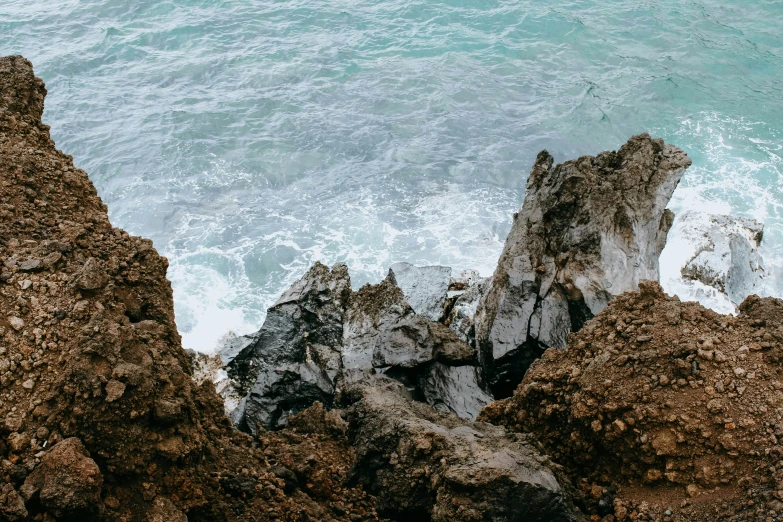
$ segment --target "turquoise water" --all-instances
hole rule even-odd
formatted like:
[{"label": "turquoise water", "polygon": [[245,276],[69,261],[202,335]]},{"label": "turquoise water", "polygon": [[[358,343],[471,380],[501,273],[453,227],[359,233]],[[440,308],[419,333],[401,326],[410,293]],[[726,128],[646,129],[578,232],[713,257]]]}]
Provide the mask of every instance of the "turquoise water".
[{"label": "turquoise water", "polygon": [[[209,351],[226,331],[245,333],[259,327],[266,307],[315,260],[349,262],[355,285],[379,279],[394,260],[493,271],[514,211],[522,201],[527,173],[537,152],[545,147],[559,160],[619,147],[632,134],[647,131],[685,148],[695,161],[670,205],[673,210],[698,209],[754,217],[767,223],[764,254],[773,275],[783,255],[783,1],[692,0],[616,1],[403,0],[392,2],[300,0],[296,1],[6,0],[0,4],[0,54],[22,54],[31,59],[49,88],[45,116],[57,145],[90,173],[116,225],[151,239],[170,260],[178,323],[187,346]],[[771,293],[782,293],[771,275]]]}]

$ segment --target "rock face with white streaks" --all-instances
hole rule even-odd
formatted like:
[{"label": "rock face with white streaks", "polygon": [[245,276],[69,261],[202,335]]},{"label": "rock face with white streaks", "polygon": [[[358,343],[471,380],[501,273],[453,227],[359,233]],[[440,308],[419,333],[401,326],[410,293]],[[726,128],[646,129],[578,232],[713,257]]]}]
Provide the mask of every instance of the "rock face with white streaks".
[{"label": "rock face with white streaks", "polygon": [[496,398],[509,395],[520,380],[529,364],[548,347],[564,347],[569,333],[577,330],[589,319],[602,310],[613,296],[636,289],[641,279],[658,280],[658,260],[674,217],[666,207],[675,188],[691,161],[682,150],[643,134],[632,138],[618,151],[602,153],[595,157],[587,156],[555,166],[553,156],[544,151],[539,154],[528,180],[524,203],[514,221],[489,289],[479,305],[476,317],[476,339],[483,367]]},{"label": "rock face with white streaks", "polygon": [[726,295],[733,305],[738,306],[747,296],[758,292],[765,274],[762,257],[757,251],[763,236],[763,225],[754,220],[693,212],[687,212],[678,217],[676,226],[693,251],[681,271],[683,277],[715,288]]}]

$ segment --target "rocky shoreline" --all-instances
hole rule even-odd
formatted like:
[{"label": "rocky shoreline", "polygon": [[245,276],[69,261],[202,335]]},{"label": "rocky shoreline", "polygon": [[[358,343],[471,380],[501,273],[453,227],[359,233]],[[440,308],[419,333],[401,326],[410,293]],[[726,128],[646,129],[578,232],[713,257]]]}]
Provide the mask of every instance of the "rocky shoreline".
[{"label": "rocky shoreline", "polygon": [[149,242],[113,227],[89,177],[56,149],[41,119],[46,88],[23,57],[0,58],[0,433],[0,522],[74,520],[172,521],[347,520],[479,521],[776,520],[783,516],[783,385],[778,377],[783,346],[783,301],[753,295],[763,274],[760,224],[723,217],[691,218],[695,249],[683,265],[683,274],[724,293],[739,309],[739,316],[725,316],[665,295],[658,284],[658,261],[674,218],[665,205],[691,161],[682,150],[645,135],[634,136],[619,150],[557,164],[547,152],[539,154],[494,276],[484,280],[471,271],[455,275],[450,268],[394,264],[383,282],[353,290],[346,265],[315,265],[272,306],[259,332],[227,341],[216,359],[184,351],[177,333],[166,261]]}]

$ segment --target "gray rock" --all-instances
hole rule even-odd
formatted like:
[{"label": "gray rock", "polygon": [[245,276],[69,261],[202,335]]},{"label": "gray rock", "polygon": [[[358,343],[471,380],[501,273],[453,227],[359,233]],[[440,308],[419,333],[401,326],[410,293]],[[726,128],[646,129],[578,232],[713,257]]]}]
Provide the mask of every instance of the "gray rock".
[{"label": "gray rock", "polygon": [[681,270],[683,277],[701,282],[717,289],[727,295],[730,301],[737,307],[747,296],[758,292],[765,274],[762,257],[757,250],[763,236],[763,225],[754,220],[694,212],[687,212],[678,217],[676,225],[682,237],[693,250],[693,254]]},{"label": "gray rock", "polygon": [[477,280],[471,285],[460,295],[456,299],[445,322],[451,329],[471,346],[475,346],[475,336],[474,319],[479,303],[489,286],[490,282],[489,278]]},{"label": "gray rock", "polygon": [[343,335],[342,361],[346,383],[356,382],[374,373],[374,368],[393,366],[412,368],[432,360],[433,356],[433,346],[428,337],[428,328],[429,320],[424,317],[416,315],[406,300],[400,288],[388,278],[377,285],[366,285],[352,296],[350,305],[346,311]]},{"label": "gray rock", "polygon": [[259,424],[264,429],[284,427],[290,415],[302,411],[317,401],[331,405],[334,398],[335,384],[324,370],[310,360],[302,363],[279,364],[262,370],[244,403],[244,422],[252,434],[257,433]]},{"label": "gray rock", "polygon": [[423,315],[434,321],[439,321],[443,316],[451,279],[451,268],[442,266],[428,266],[420,267],[407,263],[395,263],[390,268],[388,278],[401,289],[406,300],[416,314]]},{"label": "gray rock", "polygon": [[263,327],[251,337],[255,338],[236,355],[227,366],[227,371],[243,398],[231,416],[237,425],[255,433],[258,425],[268,429],[283,424],[288,415],[309,407],[316,399],[331,407],[336,384],[332,377],[334,368],[326,366],[320,367],[312,356],[311,346],[329,347],[339,352],[342,342],[344,310],[351,294],[349,273],[345,264],[337,264],[331,269],[317,262],[303,278],[298,281],[269,309]]},{"label": "gray rock", "polygon": [[514,221],[489,289],[479,305],[475,320],[476,336],[480,357],[495,397],[509,396],[531,362],[548,347],[565,347],[568,331],[576,331],[589,319],[602,310],[613,296],[636,289],[642,279],[658,280],[658,260],[674,217],[666,206],[683,173],[692,162],[682,150],[643,134],[632,138],[618,152],[604,152],[595,157],[587,156],[555,166],[552,156],[545,151],[539,154],[528,180],[524,203]]},{"label": "gray rock", "polygon": [[[561,522],[583,520],[548,464],[547,459],[525,442],[524,436],[508,434],[503,428],[482,423],[470,423],[450,414],[440,414],[428,405],[407,401],[400,393],[400,384],[380,379],[373,385],[366,385],[352,389],[350,395],[359,401],[347,411],[350,441],[356,452],[356,461],[350,479],[360,484],[378,499],[377,509],[382,516],[397,520],[430,518],[434,522],[463,522],[481,520],[500,522]],[[421,473],[412,473],[412,470],[428,470]]]},{"label": "gray rock", "polygon": [[237,336],[233,332],[229,332],[226,336],[219,341],[219,345],[216,351],[224,365],[230,364],[244,349],[257,342],[259,338],[259,332],[247,335]]},{"label": "gray rock", "polygon": [[474,366],[449,366],[436,362],[421,374],[419,381],[419,385],[426,402],[440,411],[449,411],[465,419],[474,420],[483,407],[493,400],[492,396],[484,390],[480,384],[481,380],[480,369]]},{"label": "gray rock", "polygon": [[40,270],[42,267],[42,261],[39,259],[30,259],[22,262],[19,266],[19,270],[23,272],[32,272]]}]

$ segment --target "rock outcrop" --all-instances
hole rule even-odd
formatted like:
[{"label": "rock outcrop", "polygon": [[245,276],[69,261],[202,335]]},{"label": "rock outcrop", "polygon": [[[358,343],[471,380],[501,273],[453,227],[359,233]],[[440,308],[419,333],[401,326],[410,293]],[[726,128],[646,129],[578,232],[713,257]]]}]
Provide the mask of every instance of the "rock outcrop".
[{"label": "rock outcrop", "polygon": [[[288,417],[318,402],[330,408],[344,387],[382,373],[395,377],[407,384],[412,395],[437,407],[445,408],[466,418],[473,418],[492,398],[484,389],[475,350],[448,327],[414,311],[396,281],[413,273],[425,274],[445,284],[417,286],[410,281],[410,288],[418,289],[419,302],[429,302],[422,295],[437,295],[437,307],[442,317],[450,281],[450,269],[395,265],[387,278],[377,285],[367,285],[352,293],[346,265],[339,264],[330,270],[318,263],[269,310],[263,329],[253,335],[231,340],[228,352],[234,352],[236,347],[245,345],[226,367],[230,385],[222,381],[219,385],[233,410],[228,413],[235,425],[254,434],[258,428],[273,429],[284,426]],[[426,288],[439,287],[435,294],[422,291]]]},{"label": "rock outcrop", "polygon": [[687,212],[677,218],[676,228],[682,243],[693,249],[681,271],[682,276],[715,288],[726,295],[736,307],[748,296],[759,292],[765,273],[762,256],[757,252],[763,236],[763,225],[753,220],[692,212]]},{"label": "rock outcrop", "polygon": [[301,411],[317,401],[331,406],[335,393],[343,333],[343,316],[351,291],[348,270],[344,264],[337,264],[332,270],[318,262],[269,309],[262,329],[254,336],[256,340],[247,346],[228,364],[228,373],[238,384],[239,390],[247,395],[240,407],[244,411],[237,414],[238,425],[255,434],[258,426],[268,429],[284,424],[288,415]]},{"label": "rock outcrop", "polygon": [[442,319],[451,281],[451,268],[443,266],[415,266],[409,263],[395,263],[390,267],[388,279],[401,290],[406,300],[416,314],[425,316],[436,322]]},{"label": "rock outcrop", "polygon": [[461,292],[454,296],[454,302],[444,323],[450,327],[456,333],[471,346],[476,346],[475,337],[475,328],[474,321],[479,303],[485,294],[490,282],[489,278],[482,279],[477,277],[469,283]]},{"label": "rock outcrop", "polygon": [[377,382],[363,385],[351,391],[357,401],[348,412],[350,438],[358,454],[351,479],[378,496],[380,513],[395,520],[431,520],[435,522],[501,521],[508,522],[562,522],[580,520],[579,515],[552,470],[549,461],[521,436],[510,435],[503,429],[481,423],[468,423],[451,414],[439,414],[427,405],[405,400],[399,383],[380,377]]},{"label": "rock outcrop", "polygon": [[[574,481],[581,481],[593,514],[612,515],[618,520],[664,520],[666,510],[671,521],[764,520],[770,512],[783,513],[778,491],[783,475],[778,465],[783,451],[779,441],[783,433],[783,387],[780,363],[783,359],[783,300],[751,296],[741,305],[739,317],[722,316],[695,303],[684,303],[663,293],[657,282],[642,282],[641,291],[621,295],[570,339],[566,350],[550,349],[532,365],[513,397],[486,407],[479,418],[537,436],[552,459],[565,466]],[[615,499],[607,497],[608,490],[614,491]]]},{"label": "rock outcrop", "polygon": [[[262,434],[254,439],[232,428],[211,382],[194,382],[190,359],[182,348],[174,320],[171,286],[166,278],[167,260],[156,252],[151,243],[110,225],[105,207],[86,173],[74,167],[72,158],[57,151],[41,118],[46,88],[23,57],[0,58],[0,521],[44,521],[69,520],[122,521],[183,520],[213,522],[276,520],[376,520],[373,499],[359,489],[341,486],[354,455],[345,438],[333,435]],[[275,469],[295,469],[300,487],[289,492]]]},{"label": "rock outcrop", "polygon": [[489,384],[496,397],[509,396],[530,363],[549,347],[564,347],[569,332],[578,330],[585,322],[603,309],[614,295],[635,289],[641,279],[658,279],[658,259],[673,219],[672,213],[665,208],[683,173],[692,162],[683,151],[645,134],[631,138],[618,152],[604,152],[595,157],[587,156],[554,166],[554,160],[546,151],[540,152],[528,180],[524,203],[514,222],[489,288],[479,305],[475,320],[476,340]]}]

